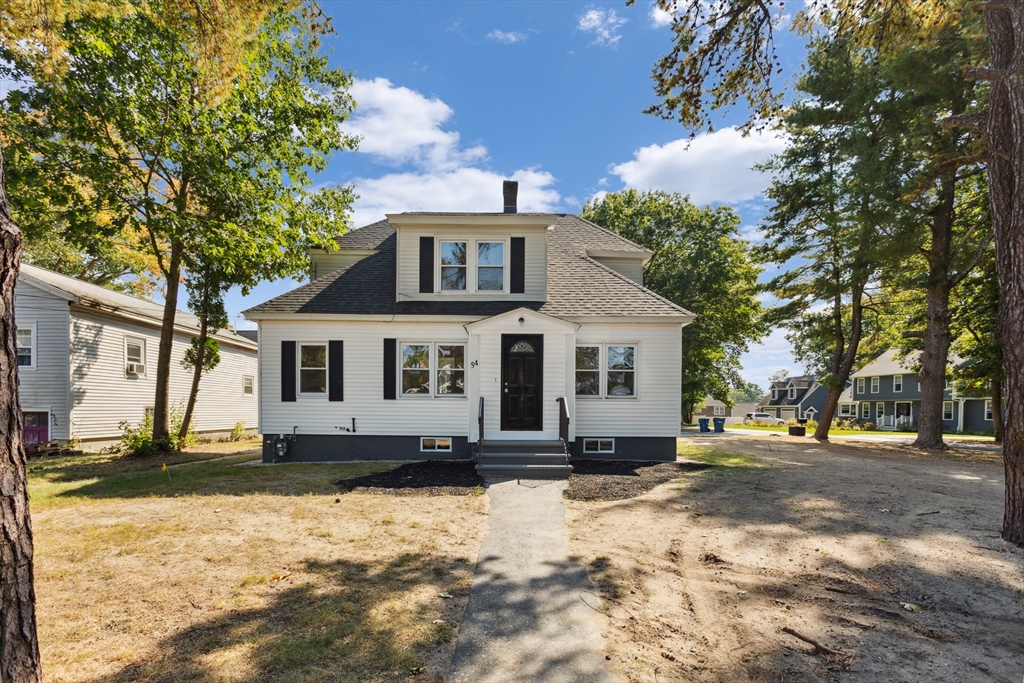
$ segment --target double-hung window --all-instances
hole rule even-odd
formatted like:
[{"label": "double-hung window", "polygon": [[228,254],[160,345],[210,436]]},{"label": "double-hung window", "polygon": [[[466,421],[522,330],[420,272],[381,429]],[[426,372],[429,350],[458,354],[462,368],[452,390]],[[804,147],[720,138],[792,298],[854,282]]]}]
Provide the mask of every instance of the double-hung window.
[{"label": "double-hung window", "polygon": [[839,404],[839,415],[842,417],[848,417],[853,415],[853,406],[849,404]]},{"label": "double-hung window", "polygon": [[879,393],[880,387],[880,377],[871,377],[871,394]]},{"label": "double-hung window", "polygon": [[861,394],[865,393],[865,378],[861,377],[856,379],[856,392]]},{"label": "double-hung window", "polygon": [[788,398],[791,399],[795,399],[796,395],[796,391],[795,387],[790,387],[788,390]]},{"label": "double-hung window", "polygon": [[125,336],[124,341],[125,370],[126,376],[145,376],[146,372],[146,340],[142,338]]},{"label": "double-hung window", "polygon": [[299,383],[300,393],[307,394],[323,394],[327,392],[327,346],[323,344],[300,344],[300,356]]},{"label": "double-hung window", "polygon": [[954,419],[954,401],[943,401],[943,420],[950,421]]},{"label": "double-hung window", "polygon": [[986,398],[984,406],[984,419],[987,421],[993,421],[993,414],[992,401]]},{"label": "double-hung window", "polygon": [[903,375],[893,375],[893,391],[896,393],[901,393],[903,388]]},{"label": "double-hung window", "polygon": [[714,408],[713,412],[715,416],[725,416],[726,411],[724,406],[717,405],[712,408]]},{"label": "double-hung window", "polygon": [[35,359],[34,346],[35,330],[34,326],[18,327],[16,336],[17,356],[17,364],[19,368],[31,369],[35,367]]},{"label": "double-hung window", "polygon": [[243,377],[243,395],[254,395],[254,380],[253,376],[245,375]]},{"label": "double-hung window", "polygon": [[576,346],[575,377],[576,395],[613,398],[635,397],[637,392],[637,346],[633,344],[591,344]]},{"label": "double-hung window", "polygon": [[402,343],[401,348],[401,395],[412,396],[465,396],[465,344],[431,343]]},{"label": "double-hung window", "polygon": [[772,400],[776,400],[778,397],[778,389],[773,387],[772,392]]},{"label": "double-hung window", "polygon": [[875,407],[876,405],[876,419],[879,420],[884,416],[884,402],[876,402]]},{"label": "double-hung window", "polygon": [[440,239],[439,247],[440,291],[445,292],[479,292],[483,293],[504,292],[506,288],[507,265],[506,260],[508,250],[506,241],[493,239],[474,240],[466,239],[452,240]]},{"label": "double-hung window", "polygon": [[862,419],[870,419],[870,404],[871,403],[867,402],[862,403],[861,416]]}]

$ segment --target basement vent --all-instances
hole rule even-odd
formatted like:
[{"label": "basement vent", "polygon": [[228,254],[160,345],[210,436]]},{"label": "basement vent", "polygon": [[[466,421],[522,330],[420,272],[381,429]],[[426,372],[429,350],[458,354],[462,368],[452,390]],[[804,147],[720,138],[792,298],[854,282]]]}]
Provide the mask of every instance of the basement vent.
[{"label": "basement vent", "polygon": [[615,439],[584,439],[584,453],[615,453]]}]

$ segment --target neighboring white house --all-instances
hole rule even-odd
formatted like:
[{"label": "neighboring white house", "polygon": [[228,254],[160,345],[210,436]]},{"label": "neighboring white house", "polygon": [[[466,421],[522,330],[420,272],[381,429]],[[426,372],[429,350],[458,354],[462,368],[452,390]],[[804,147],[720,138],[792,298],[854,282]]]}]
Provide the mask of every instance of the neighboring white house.
[{"label": "neighboring white house", "polygon": [[[77,440],[83,443],[118,440],[122,420],[135,426],[154,405],[155,371],[163,306],[23,263],[16,287],[15,313],[19,370],[19,390],[27,445],[52,440]],[[256,429],[258,416],[257,343],[225,329],[215,336],[220,343],[221,363],[202,377],[193,423],[198,433],[230,430],[238,421]],[[180,365],[191,338],[198,334],[198,318],[178,311],[171,366],[170,396],[172,404],[187,399],[193,373]]]},{"label": "neighboring white house", "polygon": [[[674,460],[680,413],[681,329],[694,315],[641,286],[643,267],[651,252],[594,224],[567,214],[515,213],[515,184],[506,183],[506,213],[401,213],[341,236],[334,252],[310,251],[312,282],[244,312],[260,324],[260,423],[264,436],[264,459],[272,459],[276,436],[289,435],[288,460],[468,458],[479,439],[502,452],[541,453],[562,445],[575,456],[654,460]],[[477,425],[483,405],[483,435]]]}]

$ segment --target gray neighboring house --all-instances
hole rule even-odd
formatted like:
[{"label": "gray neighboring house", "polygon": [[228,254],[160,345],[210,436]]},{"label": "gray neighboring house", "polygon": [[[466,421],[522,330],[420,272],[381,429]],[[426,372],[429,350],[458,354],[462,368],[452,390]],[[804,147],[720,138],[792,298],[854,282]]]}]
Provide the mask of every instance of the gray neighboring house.
[{"label": "gray neighboring house", "polygon": [[[915,353],[901,360],[896,349],[890,349],[852,375],[853,389],[851,400],[862,422],[874,422],[882,430],[916,429],[920,412],[920,388],[914,367],[920,354]],[[943,404],[943,430],[949,432],[984,432],[993,430],[991,399],[959,395],[952,381],[947,380]],[[951,355],[950,360],[953,365],[958,365],[964,361]]]},{"label": "gray neighboring house", "polygon": [[[26,446],[44,442],[75,440],[96,447],[120,439],[120,423],[138,424],[151,409],[155,392],[155,366],[164,306],[24,263],[15,288],[15,312],[20,396]],[[226,329],[215,334],[220,346],[221,364],[203,376],[192,423],[198,432],[227,432],[239,421],[249,428],[257,428],[258,386],[257,344]],[[176,315],[169,395],[173,404],[187,399],[193,373],[180,365],[192,337],[198,335],[198,319],[180,310]]]},{"label": "gray neighboring house", "polygon": [[824,405],[827,389],[817,383],[814,374],[788,378],[784,380],[771,383],[768,394],[757,406],[758,411],[783,419],[816,419],[821,413]]},{"label": "gray neighboring house", "polygon": [[264,436],[264,460],[272,460],[287,440],[286,460],[451,459],[478,457],[479,468],[501,473],[537,461],[533,472],[565,473],[567,456],[674,461],[680,418],[681,329],[694,315],[642,286],[643,266],[653,253],[574,214],[517,213],[514,183],[507,182],[504,213],[406,212],[343,234],[332,252],[311,249],[311,282],[243,313],[260,325],[260,423]]}]

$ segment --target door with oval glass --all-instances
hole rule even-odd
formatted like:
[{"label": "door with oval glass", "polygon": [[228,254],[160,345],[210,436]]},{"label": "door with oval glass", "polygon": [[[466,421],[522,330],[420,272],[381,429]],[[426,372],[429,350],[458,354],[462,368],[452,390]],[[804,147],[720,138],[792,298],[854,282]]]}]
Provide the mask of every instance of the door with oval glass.
[{"label": "door with oval glass", "polygon": [[543,358],[543,335],[502,335],[502,373],[501,430],[506,431],[542,431],[542,380]]}]

